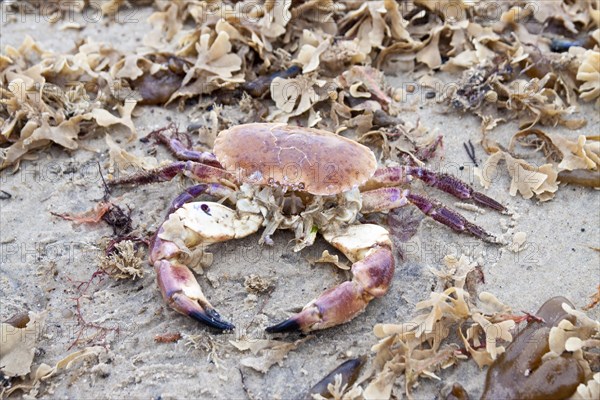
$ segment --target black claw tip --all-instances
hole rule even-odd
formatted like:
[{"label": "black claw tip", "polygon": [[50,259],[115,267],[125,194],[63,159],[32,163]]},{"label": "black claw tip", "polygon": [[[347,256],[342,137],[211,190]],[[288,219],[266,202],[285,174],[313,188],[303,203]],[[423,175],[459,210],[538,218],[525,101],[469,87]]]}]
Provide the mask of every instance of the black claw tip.
[{"label": "black claw tip", "polygon": [[234,325],[226,321],[222,320],[218,312],[217,313],[214,309],[210,309],[205,312],[198,311],[194,311],[190,312],[189,316],[194,319],[209,326],[222,331],[231,331],[235,329]]},{"label": "black claw tip", "polygon": [[265,329],[267,333],[276,333],[291,332],[300,331],[301,329],[300,325],[296,319],[292,318],[280,323],[269,327]]}]

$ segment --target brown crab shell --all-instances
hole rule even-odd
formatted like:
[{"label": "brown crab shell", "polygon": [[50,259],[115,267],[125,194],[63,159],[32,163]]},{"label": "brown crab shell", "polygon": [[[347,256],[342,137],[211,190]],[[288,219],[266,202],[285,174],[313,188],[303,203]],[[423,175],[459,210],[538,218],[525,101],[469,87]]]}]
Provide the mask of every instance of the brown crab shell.
[{"label": "brown crab shell", "polygon": [[220,163],[229,171],[236,174],[238,181],[308,192],[315,195],[331,195],[343,192],[363,184],[373,175],[377,167],[375,155],[369,148],[354,141],[324,130],[294,126],[281,123],[252,123],[233,127],[220,133],[215,141],[214,152]]}]

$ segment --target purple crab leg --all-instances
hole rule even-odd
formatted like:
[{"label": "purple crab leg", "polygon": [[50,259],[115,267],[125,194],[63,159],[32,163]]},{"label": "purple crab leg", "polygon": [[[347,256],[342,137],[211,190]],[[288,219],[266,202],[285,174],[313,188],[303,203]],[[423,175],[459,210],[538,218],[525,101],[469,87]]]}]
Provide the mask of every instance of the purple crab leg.
[{"label": "purple crab leg", "polygon": [[488,233],[482,228],[470,222],[459,213],[448,208],[442,204],[424,196],[412,193],[408,190],[395,187],[386,187],[368,191],[362,193],[362,198],[363,202],[361,210],[364,214],[390,210],[411,203],[421,210],[424,214],[445,225],[458,232],[465,232],[477,237],[485,241],[494,242],[495,240],[494,236]]},{"label": "purple crab leg", "polygon": [[476,203],[502,212],[507,210],[504,206],[493,199],[473,189],[470,185],[451,175],[432,171],[423,167],[405,166],[393,167],[381,168],[377,170],[372,178],[364,185],[364,189],[368,190],[378,188],[384,186],[392,186],[410,182],[415,179],[419,179],[429,186],[434,187],[452,195],[462,200],[472,200]]},{"label": "purple crab leg", "polygon": [[208,165],[192,161],[180,161],[148,171],[141,172],[121,178],[117,178],[107,183],[112,186],[138,184],[145,184],[169,181],[179,174],[182,173],[200,182],[208,183],[217,182],[222,179],[229,180],[233,180],[232,175],[223,169]]},{"label": "purple crab leg", "polygon": [[210,195],[219,198],[225,198],[230,196],[233,194],[233,190],[227,187],[217,183],[213,183],[209,184],[199,184],[188,188],[174,199],[171,203],[167,213],[167,218],[172,213],[185,204],[204,194]]},{"label": "purple crab leg", "polygon": [[467,219],[457,212],[448,208],[440,203],[418,194],[408,193],[406,198],[426,215],[458,232],[463,232],[468,233],[486,242],[495,243],[496,241],[495,237],[487,232],[482,228],[468,221]]},{"label": "purple crab leg", "polygon": [[163,145],[180,161],[193,161],[204,164],[213,166],[218,168],[222,168],[215,155],[209,152],[202,152],[191,149],[180,140],[173,135],[171,138],[167,137],[163,132],[163,130],[159,130],[151,133],[148,137],[152,137],[159,143]]},{"label": "purple crab leg", "polygon": [[456,197],[463,200],[471,199],[479,204],[499,211],[507,211],[504,206],[491,198],[481,193],[474,190],[470,185],[451,175],[439,173],[420,167],[406,167],[407,171],[407,175],[417,178],[430,186],[435,187]]}]

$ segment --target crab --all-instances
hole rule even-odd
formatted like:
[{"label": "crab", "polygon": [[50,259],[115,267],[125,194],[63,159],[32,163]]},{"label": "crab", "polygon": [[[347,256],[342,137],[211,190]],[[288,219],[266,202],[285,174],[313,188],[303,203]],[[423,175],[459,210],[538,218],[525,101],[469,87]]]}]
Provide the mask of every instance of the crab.
[{"label": "crab", "polygon": [[[364,214],[383,212],[412,204],[428,216],[458,232],[465,232],[487,241],[494,241],[493,236],[442,204],[402,186],[416,179],[464,200],[470,199],[479,204],[503,212],[504,206],[454,177],[415,166],[378,167],[375,155],[369,148],[352,140],[327,131],[275,123],[253,123],[233,127],[223,131],[216,138],[213,153],[193,151],[176,137],[168,138],[160,132],[157,137],[180,160],[152,171],[114,180],[112,184],[141,184],[170,180],[182,173],[200,182],[173,199],[164,221],[158,229],[150,244],[149,259],[156,272],[158,285],[165,301],[176,311],[221,331],[229,331],[235,328],[233,324],[223,319],[205,296],[190,267],[212,261],[206,246],[251,235],[263,229],[259,243],[272,244],[271,236],[278,229],[293,230],[296,238],[294,252],[313,244],[318,233],[352,262],[352,279],[327,290],[306,305],[300,312],[277,324],[266,328],[269,333],[292,331],[307,332],[332,327],[349,321],[364,311],[371,300],[385,295],[392,281],[395,265],[392,243],[387,229],[376,224],[360,223],[358,218]],[[199,201],[200,196],[210,196],[221,201]]]}]

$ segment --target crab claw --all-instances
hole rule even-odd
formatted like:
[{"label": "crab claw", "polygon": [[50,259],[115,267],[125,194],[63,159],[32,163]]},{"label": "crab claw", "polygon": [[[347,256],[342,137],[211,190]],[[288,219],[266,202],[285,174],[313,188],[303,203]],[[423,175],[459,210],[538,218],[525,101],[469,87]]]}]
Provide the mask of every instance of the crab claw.
[{"label": "crab claw", "polygon": [[202,201],[194,202],[189,201],[206,192],[213,194],[230,194],[229,189],[214,185],[198,185],[187,190],[173,201],[166,220],[158,230],[150,245],[150,262],[155,268],[158,284],[164,300],[178,312],[219,330],[229,331],[234,329],[234,325],[222,319],[205,297],[193,273],[184,263],[190,254],[205,255],[202,247],[236,238],[245,237],[257,231],[263,221],[262,215],[235,211],[219,203]]},{"label": "crab claw", "polygon": [[364,290],[358,283],[351,281],[347,281],[322,293],[319,297],[305,306],[301,312],[290,318],[276,325],[266,328],[267,333],[276,333],[296,331],[308,332],[314,330],[323,329],[337,325],[347,321],[363,311],[366,307],[368,302],[363,297]]},{"label": "crab claw", "polygon": [[297,331],[307,332],[329,328],[347,322],[365,310],[366,306],[373,298],[381,297],[387,292],[393,276],[394,268],[394,258],[389,248],[385,247],[374,248],[363,260],[355,262],[352,267],[353,279],[343,283],[324,292],[316,299],[307,304],[300,313],[276,325],[266,328],[267,333],[275,333]]},{"label": "crab claw", "polygon": [[155,262],[155,266],[159,286],[164,299],[173,309],[182,314],[190,317],[213,328],[223,331],[229,331],[235,329],[234,325],[222,319],[218,312],[216,311],[204,296],[199,285],[192,272],[184,265],[168,261],[163,259]]}]

